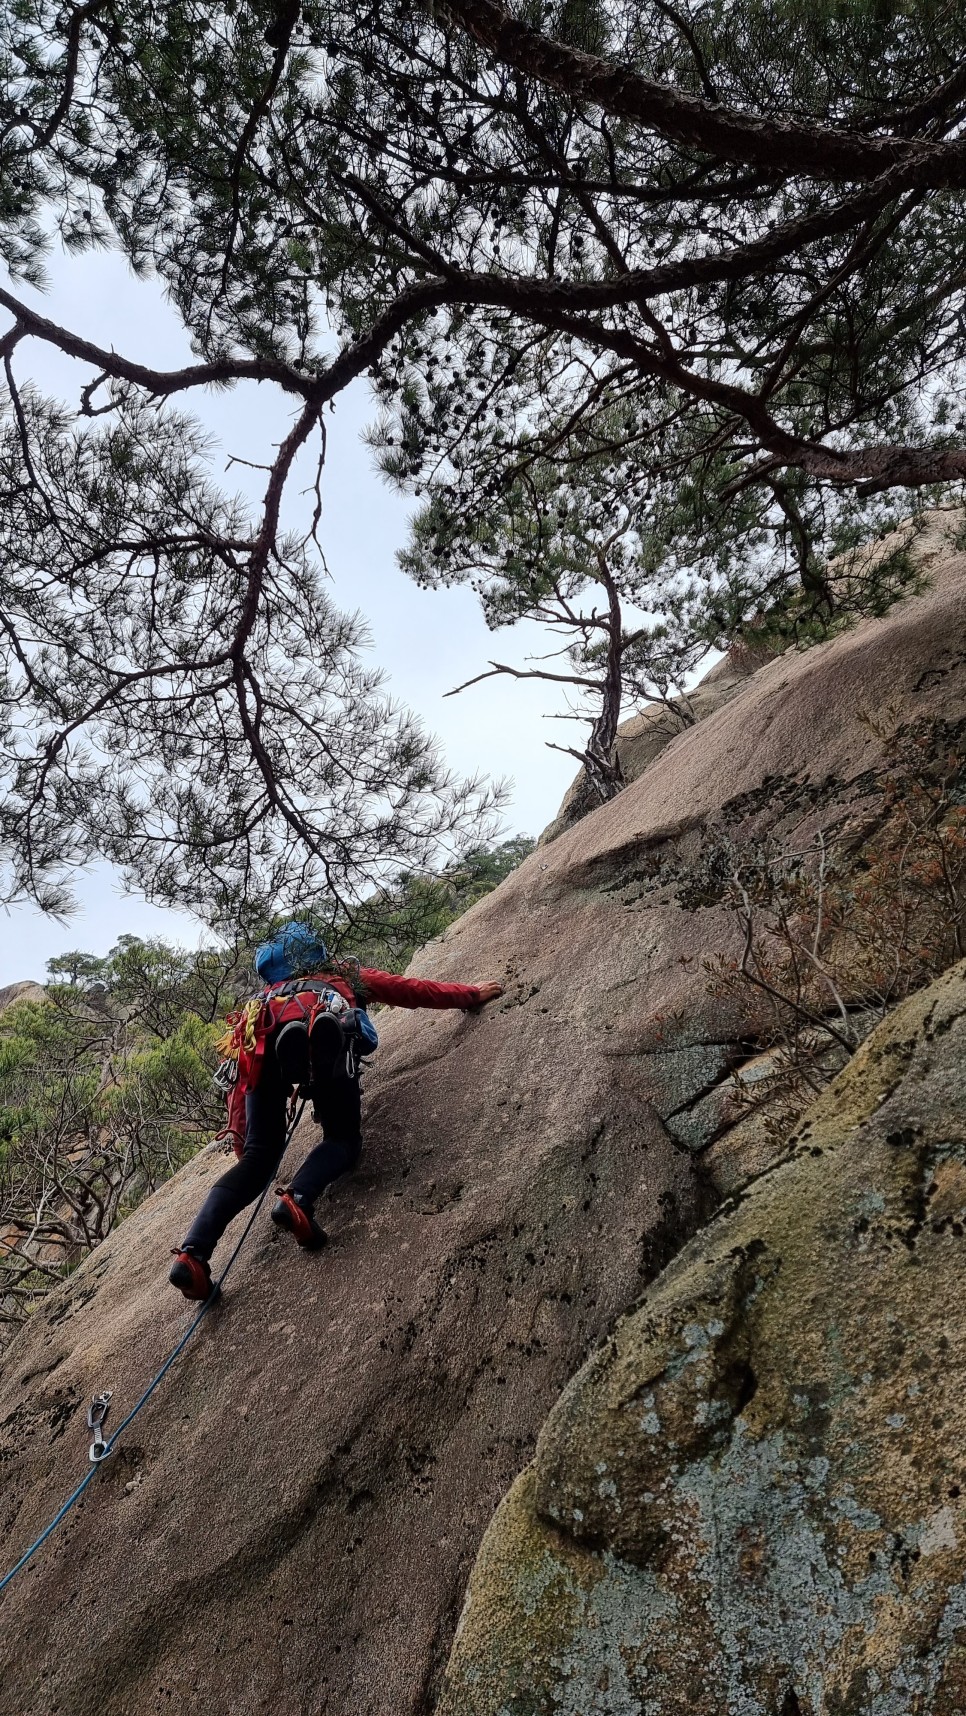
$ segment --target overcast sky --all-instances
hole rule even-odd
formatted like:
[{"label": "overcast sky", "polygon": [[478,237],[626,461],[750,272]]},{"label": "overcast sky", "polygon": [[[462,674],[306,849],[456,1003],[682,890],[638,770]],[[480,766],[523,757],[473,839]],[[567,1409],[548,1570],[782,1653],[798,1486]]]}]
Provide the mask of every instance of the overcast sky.
[{"label": "overcast sky", "polygon": [[[477,600],[470,590],[422,591],[398,570],[393,557],[405,538],[409,505],[384,484],[360,436],[373,411],[367,386],[360,382],[340,397],[328,422],[328,447],[320,535],[338,604],[365,614],[373,637],[372,660],[388,672],[391,692],[414,709],[441,740],[449,764],[459,772],[513,777],[505,832],[538,833],[552,817],[576,768],[573,760],[545,748],[547,738],[570,744],[582,729],[547,719],[567,708],[564,690],[500,677],[446,700],[445,692],[484,668],[491,657],[520,666],[526,656],[553,648],[542,629],[528,623],[494,635],[484,625]],[[185,331],[154,283],[137,281],[120,255],[100,252],[69,259],[51,257],[51,287],[44,294],[14,288],[46,316],[98,342],[162,369],[193,361]],[[196,946],[201,933],[196,920],[124,893],[113,870],[103,866],[77,880],[82,908],[65,926],[26,906],[0,919],[0,983],[44,976],[47,959],[71,947],[103,955],[121,933],[156,934]],[[190,406],[214,438],[213,474],[259,503],[264,476],[238,465],[224,475],[227,455],[262,462],[290,425],[292,404],[274,387],[243,384],[228,392],[190,395]],[[18,378],[32,376],[43,390],[75,403],[90,372],[35,341],[23,342],[15,353]],[[287,522],[305,522],[310,503],[295,479],[289,484]]]}]

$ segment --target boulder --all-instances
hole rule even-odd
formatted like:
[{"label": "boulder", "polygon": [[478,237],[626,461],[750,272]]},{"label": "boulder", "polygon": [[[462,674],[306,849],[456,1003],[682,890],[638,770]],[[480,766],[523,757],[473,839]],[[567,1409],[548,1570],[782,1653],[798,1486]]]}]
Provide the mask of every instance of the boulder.
[{"label": "boulder", "polygon": [[0,1013],[17,1002],[24,1000],[38,1002],[46,999],[46,991],[42,986],[31,980],[23,980],[0,987]]},{"label": "boulder", "polygon": [[[966,560],[951,544],[958,517],[936,513],[918,543],[930,588],[822,646],[760,666],[705,720],[678,733],[628,790],[536,853],[415,961],[421,975],[503,980],[505,997],[478,1016],[438,1013],[382,1015],[382,1043],[364,1103],[367,1146],[360,1172],[335,1187],[322,1213],[332,1243],[321,1255],[302,1255],[260,1214],[222,1297],[72,1513],[4,1595],[0,1716],[250,1715],[280,1708],[292,1716],[425,1716],[434,1706],[470,1569],[494,1509],[532,1457],[538,1432],[569,1377],[706,1219],[721,1193],[706,1163],[725,1138],[688,1127],[688,1114],[763,1050],[754,998],[712,994],[704,961],[736,951],[737,929],[706,874],[720,834],[739,845],[770,834],[808,840],[816,827],[841,828],[873,802],[885,755],[881,723],[940,722],[944,738],[966,731],[966,654],[960,638]],[[191,1313],[165,1282],[170,1252],[226,1158],[209,1147],[135,1212],[42,1306],[6,1352],[0,1384],[0,1539],[14,1561],[87,1469],[86,1403],[109,1386],[115,1424],[132,1405],[187,1327]],[[769,1163],[759,1141],[752,1161],[728,1160],[729,1187]],[[292,1166],[313,1140],[306,1124],[291,1147]]]},{"label": "boulder", "polygon": [[966,1331],[961,1309],[966,1217],[966,965],[964,961],[897,1009],[868,1040],[791,1137],[786,1154],[684,1249],[566,1388],[541,1432],[535,1460],[512,1488],[487,1534],[473,1575],[437,1716],[679,1716],[741,1711],[743,1716],[959,1716],[966,1704]]}]

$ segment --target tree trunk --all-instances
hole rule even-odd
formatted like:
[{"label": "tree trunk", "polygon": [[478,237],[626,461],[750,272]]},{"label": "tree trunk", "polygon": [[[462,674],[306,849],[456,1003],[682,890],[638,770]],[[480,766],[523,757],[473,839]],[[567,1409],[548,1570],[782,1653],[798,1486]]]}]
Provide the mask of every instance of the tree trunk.
[{"label": "tree trunk", "polygon": [[617,746],[617,734],[621,713],[623,635],[622,616],[618,592],[607,563],[605,554],[602,550],[598,556],[600,578],[607,592],[609,609],[608,646],[603,684],[601,709],[593,723],[589,740],[584,753],[584,764],[589,780],[603,803],[619,795],[625,784]]}]

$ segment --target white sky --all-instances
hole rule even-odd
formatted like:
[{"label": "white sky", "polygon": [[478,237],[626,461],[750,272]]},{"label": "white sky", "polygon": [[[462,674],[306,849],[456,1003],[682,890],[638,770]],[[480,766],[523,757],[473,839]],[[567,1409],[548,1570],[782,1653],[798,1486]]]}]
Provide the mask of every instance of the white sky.
[{"label": "white sky", "polygon": [[[551,820],[576,767],[572,759],[546,749],[546,739],[571,744],[582,729],[545,718],[567,709],[565,689],[500,676],[444,701],[446,691],[485,668],[491,658],[522,666],[527,653],[544,653],[553,646],[542,629],[529,622],[494,635],[486,630],[475,595],[470,590],[422,591],[398,570],[393,555],[405,539],[409,507],[379,476],[359,435],[373,413],[367,386],[360,382],[340,397],[328,422],[328,446],[320,536],[339,606],[365,614],[373,637],[372,660],[387,671],[391,693],[414,709],[441,740],[448,763],[459,772],[513,778],[505,831],[536,834]],[[176,367],[193,360],[186,334],[155,284],[137,281],[119,254],[98,252],[68,259],[50,258],[51,287],[42,295],[18,286],[13,288],[48,318],[156,368]],[[124,893],[115,872],[105,864],[79,878],[76,889],[82,908],[65,926],[28,907],[13,909],[0,922],[0,984],[27,978],[43,981],[47,959],[72,947],[103,955],[120,934],[156,934],[194,946],[202,937],[197,920]],[[228,454],[262,462],[291,422],[292,405],[277,388],[246,383],[226,393],[191,392],[185,402],[215,438],[212,472],[221,478]],[[19,379],[34,378],[42,389],[74,403],[90,372],[34,340],[18,346],[14,364]],[[223,485],[259,502],[264,476],[235,465]],[[288,521],[306,523],[312,503],[292,480],[288,496]]]}]

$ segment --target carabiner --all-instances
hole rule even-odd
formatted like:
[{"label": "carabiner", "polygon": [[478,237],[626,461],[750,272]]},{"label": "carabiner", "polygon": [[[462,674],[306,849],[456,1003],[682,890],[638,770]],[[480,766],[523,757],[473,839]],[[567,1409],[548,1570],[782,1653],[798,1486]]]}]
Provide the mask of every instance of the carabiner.
[{"label": "carabiner", "polygon": [[112,1396],[112,1390],[105,1390],[99,1395],[94,1395],[87,1416],[87,1427],[92,1433],[92,1441],[89,1453],[90,1462],[99,1463],[109,1451],[109,1447],[104,1438],[102,1428],[108,1413]]},{"label": "carabiner", "polygon": [[212,1076],[212,1083],[222,1094],[227,1095],[238,1081],[239,1073],[239,1063],[237,1058],[226,1058],[220,1062]]}]

